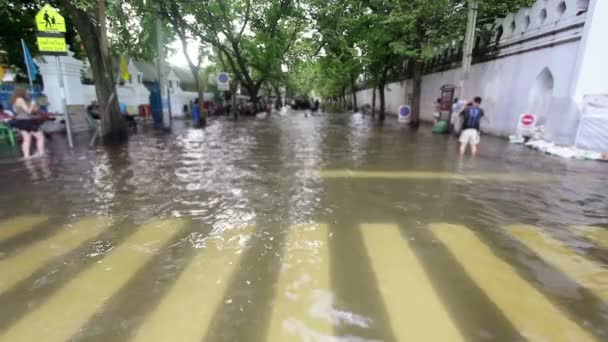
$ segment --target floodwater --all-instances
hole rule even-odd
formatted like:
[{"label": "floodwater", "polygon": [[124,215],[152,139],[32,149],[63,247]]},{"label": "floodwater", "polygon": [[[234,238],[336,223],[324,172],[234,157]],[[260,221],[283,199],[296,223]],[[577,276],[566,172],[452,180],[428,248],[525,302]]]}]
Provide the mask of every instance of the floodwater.
[{"label": "floodwater", "polygon": [[555,159],[496,138],[483,137],[480,157],[458,159],[455,139],[431,134],[426,126],[415,133],[389,119],[382,127],[359,115],[322,115],[310,118],[299,112],[232,122],[217,118],[205,131],[176,126],[171,135],[144,128],[126,146],[86,149],[88,137],[78,137],[76,150],[68,152],[61,137],[54,137],[49,158],[19,162],[5,155],[0,165],[0,341],[533,341],[608,341],[608,164]]}]

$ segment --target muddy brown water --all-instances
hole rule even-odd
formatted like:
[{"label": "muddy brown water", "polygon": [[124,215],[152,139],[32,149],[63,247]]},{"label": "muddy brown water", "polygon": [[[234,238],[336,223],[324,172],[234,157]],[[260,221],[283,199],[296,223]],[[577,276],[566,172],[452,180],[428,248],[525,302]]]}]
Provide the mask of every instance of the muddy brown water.
[{"label": "muddy brown water", "polygon": [[0,341],[560,341],[608,341],[608,164],[557,159],[484,135],[479,157],[459,159],[455,138],[430,134],[428,126],[414,132],[390,119],[382,126],[356,114],[325,114],[310,118],[294,111],[285,116],[243,119],[237,122],[217,118],[206,130],[192,129],[178,120],[171,135],[143,127],[125,146],[86,148],[88,136],[77,137],[75,151],[68,151],[61,137],[52,139],[49,157],[21,163],[3,151],[0,167]]}]

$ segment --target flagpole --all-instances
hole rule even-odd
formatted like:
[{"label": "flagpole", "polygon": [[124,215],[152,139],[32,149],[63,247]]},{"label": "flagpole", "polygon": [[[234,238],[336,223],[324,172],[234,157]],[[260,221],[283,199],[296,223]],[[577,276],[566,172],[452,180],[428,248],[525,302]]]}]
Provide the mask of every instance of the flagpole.
[{"label": "flagpole", "polygon": [[21,39],[21,43],[24,57],[24,61],[27,69],[28,78],[31,90],[32,91],[34,90],[33,85],[33,81],[31,77],[31,72],[29,62],[27,58],[25,47],[25,43],[23,39]]}]

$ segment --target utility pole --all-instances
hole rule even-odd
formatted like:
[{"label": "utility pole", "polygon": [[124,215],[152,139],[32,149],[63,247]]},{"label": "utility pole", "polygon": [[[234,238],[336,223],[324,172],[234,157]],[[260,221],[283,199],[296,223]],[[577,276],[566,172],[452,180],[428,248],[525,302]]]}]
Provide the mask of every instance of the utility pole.
[{"label": "utility pole", "polygon": [[467,29],[466,31],[463,49],[463,53],[462,72],[461,78],[459,86],[460,90],[460,98],[464,98],[465,94],[465,83],[469,76],[469,73],[471,68],[475,38],[476,25],[478,9],[478,0],[468,0],[469,7]]},{"label": "utility pole", "polygon": [[[158,70],[159,82],[161,101],[161,109],[163,117],[163,126],[165,130],[171,129],[170,104],[167,94],[166,80],[164,60],[163,26],[162,24],[160,3],[157,3],[156,31],[157,53],[157,66]],[[165,102],[167,105],[167,111],[165,111]]]}]

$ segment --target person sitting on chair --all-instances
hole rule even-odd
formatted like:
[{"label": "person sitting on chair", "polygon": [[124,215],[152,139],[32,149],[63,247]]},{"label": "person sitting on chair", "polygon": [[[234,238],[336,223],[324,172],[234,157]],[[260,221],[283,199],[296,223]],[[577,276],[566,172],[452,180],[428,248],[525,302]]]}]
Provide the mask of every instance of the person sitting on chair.
[{"label": "person sitting on chair", "polygon": [[15,114],[14,118],[9,125],[18,130],[22,139],[22,150],[24,158],[30,158],[30,149],[32,137],[36,138],[37,151],[34,156],[43,156],[45,153],[45,137],[43,133],[40,129],[41,121],[32,113],[39,108],[36,104],[30,102],[30,98],[27,89],[18,88],[14,92],[10,100]]},{"label": "person sitting on chair", "polygon": [[7,113],[9,112],[5,111],[4,107],[1,103],[0,106],[0,121],[8,122],[9,121],[13,119],[12,113]]},{"label": "person sitting on chair", "polygon": [[100,117],[99,106],[96,100],[93,100],[89,106],[87,106],[87,112],[92,118],[96,120],[100,120]]},{"label": "person sitting on chair", "polygon": [[135,117],[130,115],[128,112],[127,106],[125,103],[121,102],[119,104],[122,117],[126,120],[127,124],[130,128],[136,129],[137,128],[137,124],[135,120]]}]

